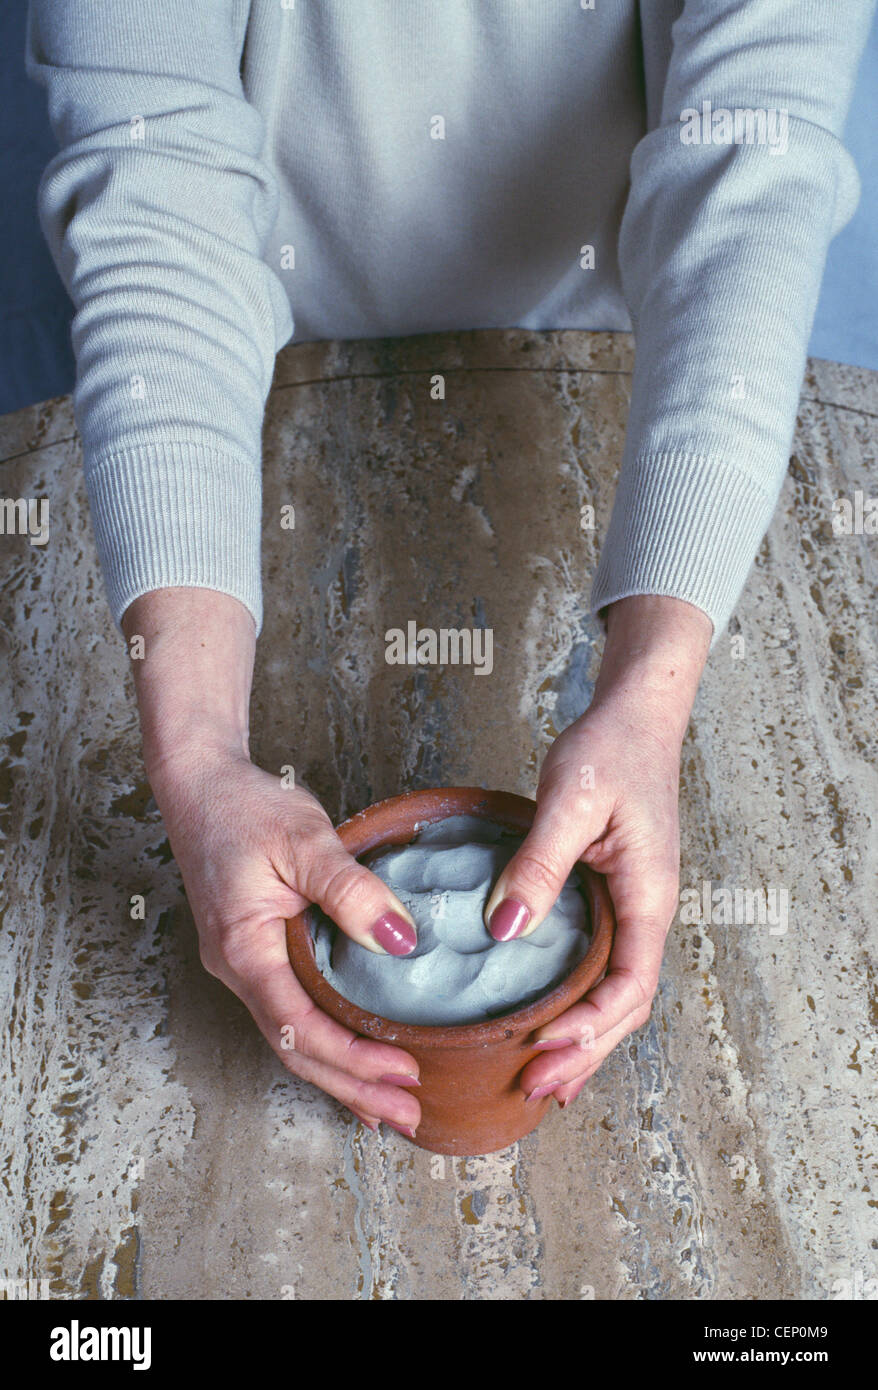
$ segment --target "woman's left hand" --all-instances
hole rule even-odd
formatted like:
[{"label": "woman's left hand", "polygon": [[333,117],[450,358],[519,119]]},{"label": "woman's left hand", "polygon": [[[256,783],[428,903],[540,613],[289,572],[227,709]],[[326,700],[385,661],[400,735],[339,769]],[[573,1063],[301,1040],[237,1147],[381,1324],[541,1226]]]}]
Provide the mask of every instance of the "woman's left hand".
[{"label": "woman's left hand", "polygon": [[578,858],[606,876],[618,923],[606,975],[587,996],[534,1035],[546,1055],[534,1058],[522,1071],[520,1082],[530,1098],[553,1093],[563,1107],[574,1098],[616,1045],[647,1021],[658,984],[665,940],[679,902],[679,838],[678,793],[682,741],[713,627],[701,611],[676,599],[638,598],[621,601],[610,610],[609,637],[594,699],[588,710],[555,740],[541,769],[533,827],[496,883],[485,909],[486,925],[498,940],[527,935],[546,917]]}]

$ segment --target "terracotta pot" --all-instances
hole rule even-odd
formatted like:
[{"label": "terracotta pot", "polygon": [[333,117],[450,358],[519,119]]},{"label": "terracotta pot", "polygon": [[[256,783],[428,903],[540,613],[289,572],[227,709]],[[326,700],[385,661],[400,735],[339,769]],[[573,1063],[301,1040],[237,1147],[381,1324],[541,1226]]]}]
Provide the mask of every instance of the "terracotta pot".
[{"label": "terracotta pot", "polygon": [[[575,866],[590,910],[593,932],[588,953],[561,983],[537,1001],[491,1021],[449,1026],[429,1026],[395,1022],[369,1013],[342,997],[325,979],[316,965],[309,909],[287,921],[288,954],[296,976],[318,1007],[356,1033],[402,1047],[418,1060],[421,1086],[417,1094],[423,1112],[414,1143],[435,1153],[472,1156],[499,1151],[535,1129],[552,1102],[551,1095],[528,1103],[517,1079],[524,1065],[537,1055],[531,1035],[570,1007],[594,986],[606,970],[615,924],[613,908],[604,878],[581,863]],[[527,833],[536,809],[534,801],[509,793],[466,787],[414,791],[376,803],[342,823],[337,830],[347,850],[356,857],[376,847],[408,843],[425,824],[462,814],[483,817],[516,832]]]}]

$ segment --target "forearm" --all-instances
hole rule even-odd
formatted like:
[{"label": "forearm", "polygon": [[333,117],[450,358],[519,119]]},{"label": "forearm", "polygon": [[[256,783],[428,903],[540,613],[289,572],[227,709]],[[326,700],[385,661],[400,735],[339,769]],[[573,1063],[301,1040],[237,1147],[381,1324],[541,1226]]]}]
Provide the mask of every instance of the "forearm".
[{"label": "forearm", "polygon": [[632,153],[630,189],[617,241],[620,278],[635,334],[636,352],[625,441],[612,517],[603,542],[591,600],[595,613],[626,595],[675,594],[704,610],[714,622],[714,645],[723,632],[775,509],[792,448],[803,370],[828,244],[853,214],[860,193],[856,167],[841,138],[876,0],[840,0],[831,7],[809,0],[780,6],[770,0],[681,0],[669,34],[667,5],[640,6],[649,128]]},{"label": "forearm", "polygon": [[610,699],[617,706],[630,706],[633,714],[651,718],[662,736],[669,735],[681,744],[711,643],[713,625],[704,611],[682,600],[656,595],[638,595],[613,602],[607,610],[607,637],[592,704],[594,710]]},{"label": "forearm", "polygon": [[31,0],[26,58],[28,74],[47,89],[49,113],[59,148],[38,190],[40,223],[52,256],[77,311],[74,341],[77,362],[76,417],[95,539],[112,616],[117,621],[137,596],[160,589],[205,588],[233,595],[250,609],[259,628],[262,618],[260,575],[262,423],[277,350],[294,328],[284,282],[264,257],[266,238],[277,212],[277,179],[266,159],[265,119],[246,97],[240,73],[252,6],[239,0],[101,0]]},{"label": "forearm", "polygon": [[255,651],[256,630],[251,613],[236,599],[212,589],[177,587],[150,591],[129,604],[121,624],[132,653],[132,665],[140,717],[147,774],[153,786],[186,760],[220,753],[248,757],[248,715]]}]

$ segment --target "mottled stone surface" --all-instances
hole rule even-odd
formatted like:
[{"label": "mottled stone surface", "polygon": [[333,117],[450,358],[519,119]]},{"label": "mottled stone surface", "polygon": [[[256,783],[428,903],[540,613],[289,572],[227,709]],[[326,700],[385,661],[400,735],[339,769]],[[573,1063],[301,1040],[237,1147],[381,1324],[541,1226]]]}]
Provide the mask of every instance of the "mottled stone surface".
[{"label": "mottled stone surface", "polygon": [[[679,925],[672,934],[652,1021],[612,1056],[575,1104],[507,1153],[469,1160],[432,1158],[392,1132],[370,1135],[328,1097],[285,1073],[239,1003],[201,969],[180,881],[143,773],[127,656],[107,613],[91,535],[70,400],[55,400],[0,420],[3,496],[50,497],[50,543],[1,536],[3,928],[3,1152],[0,1192],[0,1277],[48,1279],[55,1297],[514,1299],[830,1297],[878,1274],[875,1174],[875,925],[878,536],[832,534],[832,498],[875,491],[878,375],[812,360],[804,383],[794,451],[780,504],[728,633],[711,657],[683,755],[683,885],[787,889],[789,926]],[[258,655],[251,747],[266,768],[290,764],[337,818],[406,787],[473,782],[532,794],[544,747],[587,704],[600,637],[582,602],[610,509],[630,387],[632,344],[627,335],[508,331],[295,347],[281,353],[265,427],[264,628]],[[493,627],[494,673],[387,666],[383,633],[410,620],[435,627]],[[595,506],[596,531],[580,529],[581,504]],[[296,506],[295,531],[279,524],[286,503]],[[445,400],[430,397],[435,373],[445,377]],[[135,894],[145,897],[145,920],[130,917]]]}]

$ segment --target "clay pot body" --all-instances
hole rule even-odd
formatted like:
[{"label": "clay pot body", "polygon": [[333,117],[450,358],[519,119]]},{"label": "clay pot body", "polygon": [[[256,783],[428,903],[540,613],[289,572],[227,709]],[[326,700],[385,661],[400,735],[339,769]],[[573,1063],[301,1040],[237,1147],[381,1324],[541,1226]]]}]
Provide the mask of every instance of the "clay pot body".
[{"label": "clay pot body", "polygon": [[[562,982],[535,1002],[499,1018],[473,1024],[429,1026],[395,1022],[367,1012],[339,995],[316,966],[309,910],[286,921],[288,953],[295,975],[313,1000],[326,1013],[356,1033],[405,1048],[419,1063],[421,1118],[414,1143],[434,1153],[474,1156],[501,1150],[535,1129],[549,1107],[552,1096],[528,1102],[517,1080],[522,1069],[536,1054],[532,1035],[585,995],[603,975],[608,961],[615,924],[612,904],[604,878],[581,863],[575,865],[590,912],[593,936],[587,954]],[[456,815],[479,816],[525,835],[537,810],[534,801],[510,793],[465,787],[414,791],[373,804],[341,824],[337,831],[348,852],[357,856],[377,847],[409,843],[424,825]]]}]

